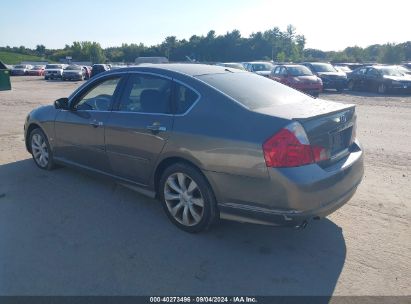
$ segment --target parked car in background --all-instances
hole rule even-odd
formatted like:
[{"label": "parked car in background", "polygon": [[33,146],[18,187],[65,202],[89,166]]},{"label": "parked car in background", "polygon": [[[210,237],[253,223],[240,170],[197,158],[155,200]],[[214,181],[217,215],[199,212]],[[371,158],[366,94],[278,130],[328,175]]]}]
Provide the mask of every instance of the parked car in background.
[{"label": "parked car in background", "polygon": [[323,86],[321,79],[312,73],[310,69],[305,66],[301,65],[288,64],[286,65],[279,65],[275,67],[269,77],[270,78],[300,91],[307,93],[317,98],[322,91]]},{"label": "parked car in background", "polygon": [[92,67],[90,66],[83,66],[83,70],[84,69],[86,74],[86,78],[84,79],[90,79],[91,77]]},{"label": "parked car in background", "polygon": [[363,177],[363,154],[356,137],[356,119],[355,106],[316,99],[267,78],[235,69],[201,64],[164,64],[113,70],[92,78],[67,98],[57,99],[53,105],[41,107],[32,111],[25,120],[25,143],[37,167],[50,170],[57,163],[84,169],[110,177],[147,195],[159,198],[167,215],[176,226],[192,233],[207,229],[219,218],[274,225],[303,226],[311,219],[325,217],[346,203],[355,192]]},{"label": "parked car in background", "polygon": [[23,64],[19,65],[15,65],[11,71],[11,75],[14,76],[22,76],[27,75],[27,72],[34,66],[30,65]]},{"label": "parked car in background", "polygon": [[27,75],[34,76],[44,76],[45,70],[45,66],[43,65],[36,65],[31,69],[27,71]]},{"label": "parked car in background", "polygon": [[347,66],[345,65],[334,65],[334,67],[337,71],[345,73],[347,75],[353,71]]},{"label": "parked car in background", "polygon": [[67,65],[61,64],[47,64],[45,68],[45,70],[44,74],[45,80],[52,79],[60,79],[62,78],[63,70],[66,66]]},{"label": "parked car in background", "polygon": [[62,78],[63,81],[68,80],[80,80],[82,81],[86,79],[86,73],[85,69],[81,66],[77,65],[69,65],[63,69]]},{"label": "parked car in background", "polygon": [[244,62],[243,65],[247,71],[253,72],[257,74],[262,76],[269,77],[274,66],[272,63],[268,62]]},{"label": "parked car in background", "polygon": [[225,67],[229,68],[233,68],[242,70],[246,70],[243,64],[239,63],[232,62],[228,63],[217,63],[216,65]]},{"label": "parked car in background", "polygon": [[97,76],[96,75],[107,71],[110,70],[110,66],[105,64],[95,64],[92,66],[91,77]]},{"label": "parked car in background", "polygon": [[302,64],[309,68],[314,74],[321,78],[323,85],[323,89],[334,89],[340,92],[347,87],[347,77],[346,73],[336,70],[330,63],[312,62],[306,62]]},{"label": "parked car in background", "polygon": [[399,66],[393,66],[376,65],[372,66],[364,67],[355,70],[349,75],[348,82],[348,89],[353,90],[361,90],[374,91],[383,94],[390,91],[398,91],[411,92],[411,75],[406,74],[397,67]]},{"label": "parked car in background", "polygon": [[402,65],[401,66],[397,66],[400,72],[404,73],[405,74],[411,75],[411,69],[406,67],[407,66]]}]

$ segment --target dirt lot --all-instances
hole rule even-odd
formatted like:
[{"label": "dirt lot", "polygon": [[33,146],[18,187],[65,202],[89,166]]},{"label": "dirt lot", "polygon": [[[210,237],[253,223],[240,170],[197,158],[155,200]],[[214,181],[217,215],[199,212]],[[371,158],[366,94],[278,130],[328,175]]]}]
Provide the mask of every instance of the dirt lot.
[{"label": "dirt lot", "polygon": [[322,98],[357,104],[358,122],[358,136],[364,147],[366,163],[365,177],[356,194],[349,203],[325,220],[314,222],[304,230],[276,228],[225,222],[205,234],[191,235],[180,231],[169,223],[159,204],[109,181],[89,176],[71,169],[63,168],[48,172],[38,169],[25,150],[23,140],[23,125],[26,114],[34,108],[69,94],[81,83],[75,82],[45,81],[37,77],[12,78],[13,91],[0,93],[0,295],[104,294],[142,295],[222,294],[279,295],[411,295],[411,96],[379,96],[364,93],[348,94],[324,94]]}]

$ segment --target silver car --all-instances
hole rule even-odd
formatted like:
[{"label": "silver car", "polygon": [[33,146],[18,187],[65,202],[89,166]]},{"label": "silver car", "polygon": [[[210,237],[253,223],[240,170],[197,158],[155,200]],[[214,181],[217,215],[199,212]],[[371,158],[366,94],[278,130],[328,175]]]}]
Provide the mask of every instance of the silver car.
[{"label": "silver car", "polygon": [[68,97],[59,99],[52,105],[36,109],[28,115],[25,124],[25,139],[27,150],[31,153],[36,164],[43,169],[52,169],[56,163],[84,169],[113,178],[123,184],[161,201],[170,220],[180,228],[190,232],[197,232],[208,228],[220,218],[271,225],[304,226],[309,220],[326,216],[340,207],[352,197],[363,177],[363,153],[356,137],[356,115],[354,106],[315,99],[279,83],[252,73],[217,66],[190,64],[165,64],[112,70],[99,75],[84,84]]}]

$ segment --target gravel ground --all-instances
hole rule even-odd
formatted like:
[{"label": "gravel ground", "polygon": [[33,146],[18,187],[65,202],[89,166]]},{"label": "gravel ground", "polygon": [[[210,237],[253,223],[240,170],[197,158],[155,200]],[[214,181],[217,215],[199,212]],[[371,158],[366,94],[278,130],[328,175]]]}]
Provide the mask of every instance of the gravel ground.
[{"label": "gravel ground", "polygon": [[57,98],[69,95],[81,82],[45,81],[38,77],[14,77],[12,81],[13,90],[0,93],[0,295],[73,295],[77,294],[120,295],[244,294],[253,295],[374,295],[382,296],[411,295],[411,96],[380,96],[365,93],[323,94],[322,98],[356,104],[358,117],[358,136],[365,150],[365,177],[356,194],[345,206],[324,220],[314,222],[304,230],[297,230],[224,222],[207,233],[193,235],[182,232],[169,223],[158,203],[106,180],[90,176],[68,168],[63,168],[48,172],[37,168],[24,148],[23,125],[26,114],[39,105],[49,104]]}]

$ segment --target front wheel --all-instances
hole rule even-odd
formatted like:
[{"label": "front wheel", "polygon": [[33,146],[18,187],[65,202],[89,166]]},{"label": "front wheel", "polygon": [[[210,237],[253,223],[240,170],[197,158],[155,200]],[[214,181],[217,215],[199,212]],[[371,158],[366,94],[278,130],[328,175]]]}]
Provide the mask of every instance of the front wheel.
[{"label": "front wheel", "polygon": [[37,166],[41,168],[41,169],[50,170],[54,168],[54,164],[50,147],[47,137],[41,129],[38,128],[33,130],[30,134],[30,141],[31,153],[35,162]]},{"label": "front wheel", "polygon": [[199,170],[187,164],[181,163],[177,163],[167,168],[162,175],[159,187],[159,195],[166,213],[170,220],[179,228],[188,232],[194,233],[206,230],[214,223],[217,218],[217,214],[216,201],[212,190],[206,179]]}]

